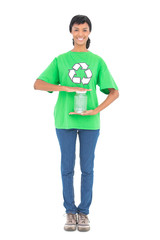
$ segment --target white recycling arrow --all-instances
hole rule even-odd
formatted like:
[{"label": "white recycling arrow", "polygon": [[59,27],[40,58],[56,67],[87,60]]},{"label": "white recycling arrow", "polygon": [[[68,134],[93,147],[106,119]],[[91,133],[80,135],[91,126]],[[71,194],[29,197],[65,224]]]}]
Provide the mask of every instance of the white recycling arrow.
[{"label": "white recycling arrow", "polygon": [[85,63],[80,63],[80,64],[82,68],[83,69],[87,69],[89,65],[88,65]]},{"label": "white recycling arrow", "polygon": [[90,78],[84,78],[80,81],[82,81],[83,85],[86,84],[88,84],[90,80]]},{"label": "white recycling arrow", "polygon": [[76,64],[72,67],[73,69],[78,70],[80,66],[80,64],[76,63],[78,64]]},{"label": "white recycling arrow", "polygon": [[81,78],[77,77],[75,77],[71,80],[75,83],[80,83],[81,82]]},{"label": "white recycling arrow", "polygon": [[69,75],[71,79],[72,81],[72,79],[76,73],[75,70],[71,69],[69,72]]},{"label": "white recycling arrow", "polygon": [[92,73],[90,69],[87,69],[85,72],[87,77],[90,78],[92,77]]}]

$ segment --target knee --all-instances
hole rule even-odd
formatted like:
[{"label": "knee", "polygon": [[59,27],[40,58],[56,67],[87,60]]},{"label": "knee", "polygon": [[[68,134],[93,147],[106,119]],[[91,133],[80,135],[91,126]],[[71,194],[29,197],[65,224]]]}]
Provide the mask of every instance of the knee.
[{"label": "knee", "polygon": [[65,176],[73,176],[74,174],[74,170],[61,170],[62,175]]},{"label": "knee", "polygon": [[95,173],[94,172],[93,170],[87,170],[89,171],[84,170],[86,171],[81,170],[82,175],[85,176],[91,176]]}]

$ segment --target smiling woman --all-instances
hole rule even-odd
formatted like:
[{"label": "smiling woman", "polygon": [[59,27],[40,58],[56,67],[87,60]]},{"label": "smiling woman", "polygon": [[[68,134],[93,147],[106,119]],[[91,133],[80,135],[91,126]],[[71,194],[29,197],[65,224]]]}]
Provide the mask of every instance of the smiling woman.
[{"label": "smiling woman", "polygon": [[[63,186],[63,191],[64,205],[67,215],[67,220],[63,229],[70,231],[75,230],[78,224],[78,231],[88,231],[90,227],[88,218],[89,210],[92,200],[93,172],[96,145],[100,132],[100,112],[115,100],[119,95],[118,88],[104,60],[99,56],[88,50],[90,43],[89,37],[92,27],[90,19],[86,16],[82,15],[77,15],[72,18],[69,26],[69,30],[73,37],[73,42],[74,48],[55,57],[45,70],[40,74],[35,83],[34,88],[52,93],[54,91],[59,91],[58,99],[54,109],[55,126],[61,152],[61,174]],[[79,136],[80,146],[80,165],[82,174],[81,175],[81,203],[76,207],[74,199],[73,177],[74,173],[76,141],[77,135]],[[74,112],[74,97],[76,91],[86,91],[87,99],[87,110],[81,113]],[[96,85],[98,85],[102,93],[108,95],[105,101],[99,105],[96,90]]]}]

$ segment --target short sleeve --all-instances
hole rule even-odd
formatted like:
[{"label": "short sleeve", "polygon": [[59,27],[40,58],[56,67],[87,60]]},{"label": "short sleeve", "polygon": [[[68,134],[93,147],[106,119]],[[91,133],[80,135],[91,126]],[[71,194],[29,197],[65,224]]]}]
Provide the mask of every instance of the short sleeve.
[{"label": "short sleeve", "polygon": [[109,94],[109,88],[113,88],[117,90],[118,90],[118,88],[108,68],[104,60],[101,58],[99,71],[98,76],[97,84],[100,88],[100,91],[104,93],[105,94]]},{"label": "short sleeve", "polygon": [[[57,59],[56,56],[53,60],[48,66],[40,75],[37,79],[39,79],[51,84],[59,85],[59,75],[57,63]],[[54,91],[49,91],[47,92],[51,93]]]}]

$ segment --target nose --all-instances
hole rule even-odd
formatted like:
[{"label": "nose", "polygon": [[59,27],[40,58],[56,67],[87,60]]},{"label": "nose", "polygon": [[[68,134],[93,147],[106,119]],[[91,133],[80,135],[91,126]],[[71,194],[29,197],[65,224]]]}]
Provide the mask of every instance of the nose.
[{"label": "nose", "polygon": [[83,32],[79,32],[79,36],[78,34],[79,37],[83,37]]},{"label": "nose", "polygon": [[79,34],[78,37],[83,38],[83,34]]}]

